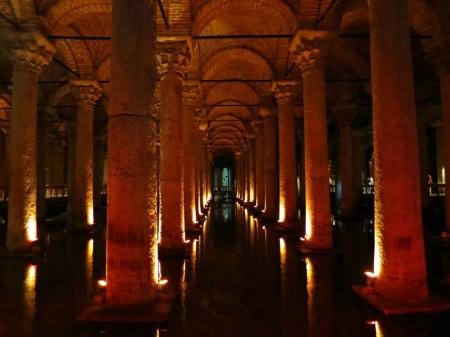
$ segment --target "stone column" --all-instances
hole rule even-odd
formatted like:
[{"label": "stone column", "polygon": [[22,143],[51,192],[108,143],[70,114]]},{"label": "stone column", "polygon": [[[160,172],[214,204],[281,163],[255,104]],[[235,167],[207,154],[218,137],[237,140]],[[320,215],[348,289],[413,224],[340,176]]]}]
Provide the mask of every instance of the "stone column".
[{"label": "stone column", "polygon": [[422,108],[418,108],[417,115],[418,138],[419,146],[419,155],[420,175],[419,173],[421,196],[421,203],[422,209],[427,209],[429,206],[429,186],[427,177],[429,173],[427,136],[426,129],[427,125],[426,120],[426,111]]},{"label": "stone column", "polygon": [[273,108],[263,108],[259,111],[264,120],[264,182],[265,198],[264,215],[263,220],[269,222],[274,222],[277,220],[278,186],[277,163],[276,165],[277,157],[276,147],[277,143],[276,136],[276,129],[277,125],[276,116]]},{"label": "stone column", "polygon": [[202,173],[203,167],[202,162],[203,150],[202,152],[204,133],[208,126],[207,122],[202,113],[203,112],[198,111],[194,118],[195,131],[194,132],[194,146],[195,150],[194,154],[195,162],[195,179],[196,183],[195,194],[196,202],[197,218],[197,222],[205,220],[204,219],[202,199]]},{"label": "stone column", "polygon": [[286,229],[298,226],[297,210],[296,171],[295,127],[294,108],[295,90],[297,86],[297,82],[287,81],[280,81],[273,84],[273,89],[278,105],[279,152],[279,213],[278,222],[279,226]]},{"label": "stone column", "polygon": [[161,228],[160,249],[169,252],[184,251],[185,247],[184,201],[183,184],[183,158],[182,135],[182,85],[188,59],[188,51],[186,41],[160,42],[157,58],[161,82],[161,122],[160,127],[161,143]]},{"label": "stone column", "polygon": [[94,171],[93,175],[94,177],[93,182],[94,204],[94,208],[99,208],[101,205],[101,194],[103,187],[104,175],[105,155],[106,155],[104,142],[103,131],[103,125],[94,129],[94,155],[93,159]]},{"label": "stone column", "polygon": [[235,156],[235,172],[236,186],[235,184],[236,191],[236,195],[238,199],[241,199],[242,197],[242,190],[241,173],[242,155],[240,151],[236,151]]},{"label": "stone column", "polygon": [[326,58],[332,41],[337,37],[336,33],[324,31],[298,31],[291,45],[291,52],[295,54],[296,62],[302,71],[303,85],[304,119],[305,175],[305,242],[308,247],[314,249],[329,249],[333,247],[332,228],[330,218],[329,181],[328,158],[326,88],[324,71]]},{"label": "stone column", "polygon": [[19,47],[14,51],[12,112],[11,117],[10,169],[7,238],[6,247],[8,252],[12,254],[29,252],[31,243],[37,239],[36,200],[36,178],[37,173],[36,160],[37,107],[38,97],[38,80],[42,67],[50,62],[55,49],[40,33],[35,32],[24,35]]},{"label": "stone column", "polygon": [[354,187],[355,207],[360,203],[362,195],[362,189],[363,179],[362,175],[364,162],[365,159],[364,152],[362,145],[362,137],[363,135],[361,131],[352,131],[352,142],[353,150],[352,148],[353,160],[353,170],[354,174],[353,177]]},{"label": "stone column", "polygon": [[94,111],[96,101],[100,98],[102,90],[98,82],[90,80],[77,80],[71,82],[72,94],[75,98],[77,102],[76,144],[75,153],[75,170],[73,194],[73,202],[72,213],[73,219],[69,230],[72,232],[89,231],[94,223],[94,197],[93,193],[94,189],[93,165],[94,145],[93,131]]},{"label": "stone column", "polygon": [[357,107],[354,105],[343,105],[335,107],[334,112],[339,129],[339,172],[337,186],[337,194],[339,202],[340,214],[347,214],[352,211],[355,207],[354,182],[354,176],[358,173],[353,171],[352,125],[356,112]]},{"label": "stone column", "polygon": [[248,141],[248,193],[249,193],[248,197],[247,204],[251,206],[255,205],[255,170],[255,135],[252,133],[247,135]]},{"label": "stone column", "polygon": [[369,5],[369,12],[371,20],[371,62],[373,105],[373,127],[375,178],[375,244],[374,267],[374,289],[384,300],[399,302],[413,302],[423,300],[428,296],[427,278],[421,216],[418,151],[415,97],[411,55],[410,28],[408,21],[408,0],[370,0]]},{"label": "stone column", "polygon": [[264,139],[263,128],[264,126],[263,121],[253,121],[252,125],[255,135],[255,160],[256,196],[256,206],[260,211],[264,210],[264,192],[265,194],[264,185]]},{"label": "stone column", "polygon": [[113,0],[112,33],[110,116],[108,126],[108,196],[107,217],[106,306],[118,308],[128,308],[141,307],[153,302],[158,298],[157,284],[159,280],[158,271],[157,221],[156,150],[156,124],[149,111],[155,86],[156,71],[155,65],[156,15],[156,2],[143,0],[129,1]]},{"label": "stone column", "polygon": [[[450,232],[450,99],[449,95],[450,91],[450,40],[449,36],[444,38],[438,39],[437,44],[433,45],[431,50],[429,52],[436,66],[440,79],[442,107],[442,123],[440,128],[436,128],[437,137],[438,167],[438,183],[445,183],[446,192],[445,195],[445,205],[446,227],[447,232]],[[439,155],[442,155],[441,160],[439,160]],[[444,168],[444,172],[442,172],[442,167]]]},{"label": "stone column", "polygon": [[195,196],[195,160],[194,119],[194,109],[200,95],[200,85],[198,81],[185,81],[183,88],[183,104],[182,127],[183,149],[183,167],[184,189],[184,213],[185,229],[193,229],[196,225],[197,218]]},{"label": "stone column", "polygon": [[45,223],[46,213],[46,198],[47,172],[49,159],[48,152],[49,148],[48,143],[48,123],[46,110],[42,111],[38,111],[37,128],[37,213],[36,211],[39,232],[38,237],[42,237],[42,230],[43,226],[39,226]]},{"label": "stone column", "polygon": [[249,159],[248,144],[244,144],[246,145],[243,145],[243,169],[244,189],[244,202],[245,204],[249,202],[250,196],[249,189],[250,185],[249,180]]},{"label": "stone column", "polygon": [[68,216],[67,220],[68,224],[68,228],[73,228],[73,212],[74,200],[75,178],[75,166],[76,156],[75,158],[76,150],[76,133],[74,124],[70,123],[71,124],[66,124],[67,146],[67,189],[68,193],[67,204],[67,212]]}]

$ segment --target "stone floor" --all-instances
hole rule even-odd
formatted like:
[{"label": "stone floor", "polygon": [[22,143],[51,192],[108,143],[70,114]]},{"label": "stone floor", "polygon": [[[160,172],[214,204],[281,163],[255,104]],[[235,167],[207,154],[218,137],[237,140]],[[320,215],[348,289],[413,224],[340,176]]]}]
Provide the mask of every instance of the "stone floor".
[{"label": "stone floor", "polygon": [[[73,322],[96,292],[102,291],[96,282],[104,277],[105,246],[104,233],[97,233],[92,239],[65,235],[62,231],[55,228],[45,235],[49,246],[47,254],[32,261],[24,260],[0,259],[0,337],[55,336],[59,337],[116,336],[124,337],[177,336],[244,336],[248,337],[287,336],[329,337],[334,336],[364,337],[397,336],[419,337],[450,336],[450,312],[386,317],[371,308],[352,293],[351,284],[363,284],[363,271],[370,269],[373,231],[370,221],[337,222],[335,227],[337,254],[304,256],[297,249],[298,238],[280,238],[260,225],[248,212],[232,203],[214,205],[202,234],[198,239],[191,238],[192,249],[187,259],[166,258],[161,260],[162,277],[168,279],[167,285],[179,293],[169,324],[158,328],[142,326],[79,326]],[[450,251],[428,247],[430,286],[433,290],[450,299],[450,287],[440,285],[438,281],[448,270]]]}]

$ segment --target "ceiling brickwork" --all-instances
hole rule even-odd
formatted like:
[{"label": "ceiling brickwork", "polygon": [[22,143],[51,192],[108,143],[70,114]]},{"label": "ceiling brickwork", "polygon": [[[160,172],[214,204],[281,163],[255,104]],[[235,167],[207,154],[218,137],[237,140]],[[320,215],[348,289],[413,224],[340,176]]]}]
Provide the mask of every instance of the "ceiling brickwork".
[{"label": "ceiling brickwork", "polygon": [[[283,79],[300,79],[300,74],[288,50],[292,35],[299,29],[318,29],[337,30],[340,35],[333,45],[326,70],[328,103],[332,105],[348,101],[370,106],[369,18],[366,0],[161,0],[168,20],[168,26],[158,10],[157,27],[159,36],[191,36],[193,40],[192,63],[188,77],[202,80],[203,100],[207,106],[205,112],[209,125],[211,143],[216,150],[235,148],[245,143],[245,132],[233,132],[229,130],[246,130],[248,121],[258,117],[258,106],[263,98],[272,96],[270,80]],[[0,0],[0,44],[10,32],[24,26],[33,25],[42,30],[57,49],[55,60],[41,75],[41,80],[56,83],[41,85],[40,105],[45,106],[58,91],[70,79],[84,77],[96,78],[102,82],[107,102],[111,46],[111,0]],[[424,46],[450,32],[449,25],[450,2],[445,0],[410,0],[409,4],[414,64],[418,101],[436,102],[431,98],[439,93],[433,66],[424,54]],[[11,64],[7,57],[7,48],[2,48],[0,55],[0,94],[10,94]],[[58,98],[58,105],[70,106],[71,98]],[[301,105],[301,92],[297,93],[296,105]],[[223,38],[243,34],[246,38]],[[63,119],[72,113],[65,110]],[[429,81],[421,81],[426,76]]]}]

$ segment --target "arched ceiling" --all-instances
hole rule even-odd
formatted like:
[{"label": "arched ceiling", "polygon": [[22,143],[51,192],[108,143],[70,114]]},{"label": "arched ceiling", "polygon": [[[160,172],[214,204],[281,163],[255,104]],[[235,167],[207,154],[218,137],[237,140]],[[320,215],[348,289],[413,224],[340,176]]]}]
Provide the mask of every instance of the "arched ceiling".
[{"label": "arched ceiling", "polygon": [[[352,101],[370,105],[369,22],[367,0],[185,0],[162,0],[171,28],[166,28],[159,12],[157,18],[158,34],[163,35],[191,35],[193,39],[193,48],[192,52],[195,72],[188,74],[188,78],[199,78],[201,82],[208,123],[207,135],[210,147],[217,152],[235,152],[246,145],[251,120],[259,117],[259,108],[264,97],[271,96],[271,81],[277,79],[301,79],[300,74],[288,50],[292,35],[299,29],[334,29],[339,31],[340,36],[333,45],[326,73],[329,105],[345,101]],[[50,104],[56,113],[55,117],[69,118],[68,113],[57,105],[68,106],[74,105],[70,97],[61,94],[68,80],[86,76],[100,80],[108,97],[111,47],[111,22],[112,0],[6,0],[0,2],[0,41],[4,30],[13,29],[31,20],[45,31],[58,50],[54,61],[41,75],[41,84],[40,105],[45,106]],[[409,0],[411,34],[418,37],[413,40],[413,53],[415,70],[424,69],[416,72],[418,93],[420,100],[435,94],[440,89],[432,82],[420,82],[420,77],[433,73],[433,68],[423,54],[422,45],[426,44],[427,39],[443,32],[450,32],[448,16],[450,6],[446,0]],[[11,64],[0,54],[0,93],[10,91]],[[301,92],[297,100],[297,109],[301,111]]]}]

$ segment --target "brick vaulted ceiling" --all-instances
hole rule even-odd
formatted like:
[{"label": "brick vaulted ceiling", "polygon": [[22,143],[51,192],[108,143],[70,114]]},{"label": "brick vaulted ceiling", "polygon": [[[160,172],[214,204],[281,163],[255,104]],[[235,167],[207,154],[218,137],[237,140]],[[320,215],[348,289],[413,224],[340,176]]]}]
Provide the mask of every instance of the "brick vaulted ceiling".
[{"label": "brick vaulted ceiling", "polygon": [[[339,31],[340,36],[333,46],[326,72],[329,104],[347,103],[351,101],[370,106],[369,22],[367,0],[162,0],[170,25],[170,29],[165,28],[160,12],[157,19],[159,35],[190,35],[194,37],[193,63],[188,77],[201,79],[206,113],[209,123],[210,135],[223,140],[223,144],[219,141],[216,150],[231,148],[245,142],[245,134],[250,131],[250,121],[258,118],[259,105],[270,96],[271,80],[288,78],[301,80],[288,49],[291,35],[298,29],[331,29]],[[48,104],[55,120],[69,120],[74,112],[59,108],[73,104],[64,89],[64,81],[80,76],[92,77],[102,81],[106,93],[96,112],[96,119],[104,119],[107,104],[111,43],[108,39],[51,39],[56,36],[81,37],[111,37],[111,0],[0,0],[0,32],[31,22],[37,22],[48,34],[58,51],[54,62],[41,74],[41,87],[39,104],[45,108]],[[450,12],[448,2],[444,0],[410,0],[410,19],[418,103],[433,103],[439,91],[435,73],[424,52],[424,45],[450,30],[446,18]],[[6,98],[10,89],[11,67],[6,56],[0,54],[0,93]],[[248,35],[245,38],[221,38],[199,39],[200,36]],[[264,35],[266,38],[248,38],[249,35]],[[296,104],[301,107],[301,91]],[[233,135],[231,140],[226,140],[228,134]]]}]

